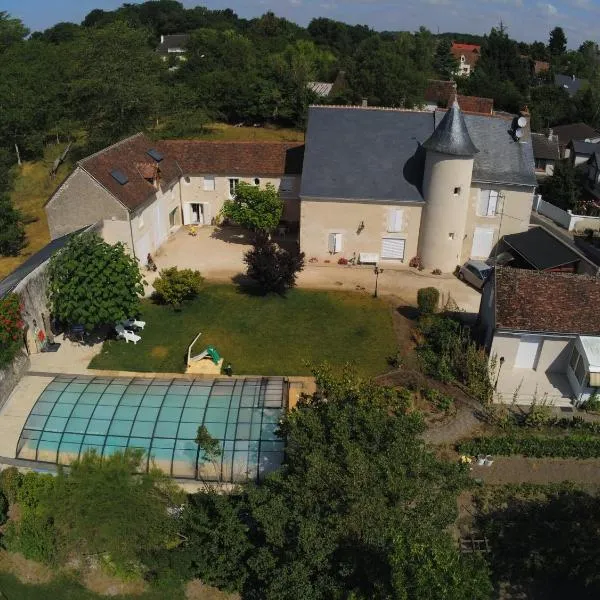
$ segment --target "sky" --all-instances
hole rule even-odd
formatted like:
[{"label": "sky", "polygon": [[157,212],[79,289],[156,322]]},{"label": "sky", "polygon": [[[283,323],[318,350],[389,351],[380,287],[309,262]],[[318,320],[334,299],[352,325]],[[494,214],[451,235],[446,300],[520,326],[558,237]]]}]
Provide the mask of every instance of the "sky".
[{"label": "sky", "polygon": [[[562,26],[568,38],[569,47],[576,48],[587,38],[598,42],[600,30],[597,26],[600,15],[600,0],[554,0],[547,2],[532,0],[207,0],[203,2],[184,0],[183,4],[188,7],[201,4],[212,9],[232,8],[240,17],[252,18],[269,10],[305,26],[313,17],[326,17],[354,24],[365,24],[377,30],[415,30],[422,25],[434,32],[486,33],[501,21],[507,26],[509,35],[520,41],[547,41],[549,32],[556,25]],[[60,21],[81,22],[87,13],[96,8],[111,10],[121,5],[124,0],[0,0],[0,9],[22,20],[32,31],[45,29]]]}]

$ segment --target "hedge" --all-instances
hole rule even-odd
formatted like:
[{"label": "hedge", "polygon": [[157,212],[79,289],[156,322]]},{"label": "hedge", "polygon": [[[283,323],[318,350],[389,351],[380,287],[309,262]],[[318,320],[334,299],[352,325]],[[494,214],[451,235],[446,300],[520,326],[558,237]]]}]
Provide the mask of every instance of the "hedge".
[{"label": "hedge", "polygon": [[515,455],[521,455],[529,457],[558,457],[562,458],[571,457],[582,459],[600,457],[600,437],[581,434],[575,434],[562,437],[550,436],[535,436],[531,435],[525,436],[513,435],[480,437],[469,440],[458,445],[458,451],[462,454],[473,455],[485,454],[506,456]]}]

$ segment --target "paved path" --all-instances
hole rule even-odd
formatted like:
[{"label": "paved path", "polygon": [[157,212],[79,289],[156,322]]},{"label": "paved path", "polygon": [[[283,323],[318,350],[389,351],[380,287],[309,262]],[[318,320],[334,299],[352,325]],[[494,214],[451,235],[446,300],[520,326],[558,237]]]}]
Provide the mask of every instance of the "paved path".
[{"label": "paved path", "polygon": [[536,484],[559,483],[565,481],[584,484],[600,485],[600,459],[583,459],[528,458],[520,456],[494,458],[494,463],[489,467],[479,467],[474,465],[471,472],[472,477],[480,479],[489,484],[506,484],[510,483],[517,484],[526,482]]}]

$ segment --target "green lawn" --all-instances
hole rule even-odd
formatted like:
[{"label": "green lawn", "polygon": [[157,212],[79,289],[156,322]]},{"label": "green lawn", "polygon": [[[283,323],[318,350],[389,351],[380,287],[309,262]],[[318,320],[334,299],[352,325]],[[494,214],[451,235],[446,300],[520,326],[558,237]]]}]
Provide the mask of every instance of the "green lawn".
[{"label": "green lawn", "polygon": [[384,372],[387,368],[386,357],[395,353],[396,347],[389,304],[365,294],[294,289],[284,298],[247,295],[231,285],[207,285],[199,297],[180,312],[144,301],[142,305],[142,318],[148,323],[137,346],[118,339],[105,342],[102,352],[92,360],[89,368],[153,372],[184,372],[187,348],[199,331],[203,334],[194,351],[202,350],[208,344],[215,346],[226,362],[232,362],[234,374],[276,375],[310,375],[310,363],[329,362],[334,365],[342,365],[349,361],[355,362],[358,372],[368,377]]},{"label": "green lawn", "polygon": [[[47,584],[35,585],[22,583],[13,575],[2,572],[0,576],[0,599],[14,600],[103,600],[107,596],[100,596],[88,590],[79,584],[69,579],[63,578],[58,578]],[[183,600],[184,595],[182,590],[171,589],[166,592],[162,590],[154,590],[137,596],[110,596],[114,600],[163,600],[167,598],[171,600]]]}]

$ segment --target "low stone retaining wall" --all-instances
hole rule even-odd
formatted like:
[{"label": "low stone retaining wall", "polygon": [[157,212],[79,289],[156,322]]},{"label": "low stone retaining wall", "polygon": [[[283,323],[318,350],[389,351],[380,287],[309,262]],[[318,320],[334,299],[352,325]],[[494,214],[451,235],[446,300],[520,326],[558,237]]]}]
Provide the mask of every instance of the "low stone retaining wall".
[{"label": "low stone retaining wall", "polygon": [[12,362],[4,368],[0,370],[0,408],[4,405],[11,393],[27,370],[29,369],[30,363],[29,357],[23,352],[19,352]]}]

